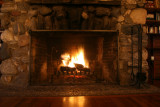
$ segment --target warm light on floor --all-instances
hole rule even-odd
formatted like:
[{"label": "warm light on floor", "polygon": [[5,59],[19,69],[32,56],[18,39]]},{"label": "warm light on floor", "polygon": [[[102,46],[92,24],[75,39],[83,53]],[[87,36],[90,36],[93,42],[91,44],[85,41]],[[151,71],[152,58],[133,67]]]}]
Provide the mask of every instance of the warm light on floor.
[{"label": "warm light on floor", "polygon": [[74,106],[75,107],[76,104],[76,107],[84,107],[85,105],[85,100],[84,96],[79,96],[81,97],[64,97],[63,100],[63,106],[67,107],[65,106],[69,107],[73,107]]}]

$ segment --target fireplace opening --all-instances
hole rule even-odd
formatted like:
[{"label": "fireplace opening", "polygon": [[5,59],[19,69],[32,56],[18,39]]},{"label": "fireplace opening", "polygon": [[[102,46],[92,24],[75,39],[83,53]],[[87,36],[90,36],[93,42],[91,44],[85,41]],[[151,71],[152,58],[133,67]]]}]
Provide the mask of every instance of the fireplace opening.
[{"label": "fireplace opening", "polygon": [[71,31],[32,31],[31,34],[30,58],[30,85],[54,85],[75,84],[92,84],[105,81],[113,83],[118,83],[118,35],[117,31],[78,31],[75,30]]}]

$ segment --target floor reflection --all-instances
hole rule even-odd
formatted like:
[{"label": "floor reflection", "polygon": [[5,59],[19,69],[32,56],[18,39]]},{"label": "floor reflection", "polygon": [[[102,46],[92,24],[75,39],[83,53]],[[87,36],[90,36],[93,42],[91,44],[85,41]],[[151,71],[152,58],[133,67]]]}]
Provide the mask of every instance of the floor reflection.
[{"label": "floor reflection", "polygon": [[63,106],[64,106],[67,107],[65,106],[70,107],[84,107],[85,103],[85,97],[83,96],[79,96],[81,97],[64,97],[63,100]]}]

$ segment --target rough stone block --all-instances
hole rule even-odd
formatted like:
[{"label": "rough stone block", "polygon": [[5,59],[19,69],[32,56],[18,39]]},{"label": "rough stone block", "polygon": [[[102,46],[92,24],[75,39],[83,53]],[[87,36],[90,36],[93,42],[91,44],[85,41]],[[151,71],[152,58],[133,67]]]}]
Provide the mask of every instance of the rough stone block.
[{"label": "rough stone block", "polygon": [[21,35],[25,33],[25,28],[23,23],[15,23],[13,26],[13,30],[14,34],[15,34],[18,35],[16,34]]},{"label": "rough stone block", "polygon": [[80,24],[81,26],[81,17],[82,9],[80,8],[75,8],[71,7],[73,8],[68,8],[68,15],[69,21],[70,29],[80,29],[81,28]]},{"label": "rough stone block", "polygon": [[110,29],[111,27],[110,28],[111,24],[110,21],[111,23],[111,19],[107,16],[105,16],[103,20],[104,20],[104,29]]},{"label": "rough stone block", "polygon": [[88,6],[88,12],[94,12],[95,11],[95,7],[91,6]]},{"label": "rough stone block", "polygon": [[[138,34],[138,26],[134,26],[131,24],[122,24],[122,26],[121,30],[124,34],[129,35],[131,35],[133,33],[133,35]],[[131,29],[133,28],[133,32],[132,31]]]},{"label": "rough stone block", "polygon": [[104,29],[104,22],[103,18],[96,17],[94,20],[94,29],[96,30],[100,30]]},{"label": "rough stone block", "polygon": [[2,64],[0,66],[1,73],[4,75],[13,75],[17,74],[18,71],[17,70],[16,66],[14,64],[12,59],[8,59],[4,61],[2,61]]},{"label": "rough stone block", "polygon": [[38,14],[38,10],[29,10],[28,12],[28,16],[31,17],[36,17]]},{"label": "rough stone block", "polygon": [[29,4],[23,1],[24,2],[18,2],[16,3],[17,7],[17,10],[22,11],[28,11],[30,6],[29,5]]},{"label": "rough stone block", "polygon": [[23,47],[19,47],[21,48],[16,47],[18,48],[12,50],[11,53],[12,51],[12,56],[15,57],[16,57],[28,56],[29,47],[27,46]]},{"label": "rough stone block", "polygon": [[137,6],[137,4],[127,4],[124,6],[128,9],[135,9]]},{"label": "rough stone block", "polygon": [[11,15],[14,16],[20,16],[21,15],[21,11],[15,10],[11,12]]},{"label": "rough stone block", "polygon": [[116,17],[120,16],[121,12],[120,8],[114,8],[116,7],[112,8],[111,15],[112,17]]},{"label": "rough stone block", "polygon": [[144,47],[142,50],[142,58],[143,60],[147,60],[148,56],[148,52]]},{"label": "rough stone block", "polygon": [[19,16],[16,18],[17,23],[22,23],[23,25],[28,17],[28,14],[24,14]]},{"label": "rough stone block", "polygon": [[130,85],[131,77],[130,78],[130,73],[127,72],[129,71],[120,70],[120,77],[119,75],[120,79],[119,77],[120,81],[120,85],[122,86],[126,86]]},{"label": "rough stone block", "polygon": [[111,17],[110,24],[110,30],[115,30],[116,28],[116,26],[118,22],[117,23],[117,18],[113,17]]},{"label": "rough stone block", "polygon": [[14,2],[7,2],[3,3],[3,4],[1,8],[1,12],[5,12],[4,13],[6,12],[10,12],[16,9],[16,6]]},{"label": "rough stone block", "polygon": [[25,22],[25,26],[26,30],[29,30],[27,31],[32,30],[36,30],[37,28],[37,22],[36,17],[34,17],[27,19]]},{"label": "rough stone block", "polygon": [[51,13],[53,11],[49,8],[44,6],[40,8],[39,11],[41,15],[47,15]]},{"label": "rough stone block", "polygon": [[2,42],[3,41],[7,43],[8,42],[14,42],[15,40],[14,41],[14,36],[12,32],[8,30],[5,30],[1,35]]},{"label": "rough stone block", "polygon": [[135,24],[145,24],[146,23],[147,11],[145,9],[141,8],[137,8],[133,10],[132,11],[130,15],[131,18]]},{"label": "rough stone block", "polygon": [[126,6],[121,6],[121,14],[124,15],[127,10],[125,7]]},{"label": "rough stone block", "polygon": [[11,84],[17,87],[27,87],[29,84],[29,78],[28,80],[29,76],[29,73],[27,72],[22,72],[20,73],[14,77],[11,83],[13,83]]},{"label": "rough stone block", "polygon": [[129,4],[137,4],[136,0],[126,0],[126,3]]},{"label": "rough stone block", "polygon": [[[1,26],[3,29],[7,29],[8,28],[10,23],[10,19],[11,19],[9,14],[8,13],[5,13],[1,14],[1,19],[0,17],[1,21]],[[5,17],[5,18],[4,19],[4,17]]]},{"label": "rough stone block", "polygon": [[96,10],[96,15],[98,16],[102,16],[107,15],[108,17],[111,13],[111,12],[109,8],[100,7],[97,7]]},{"label": "rough stone block", "polygon": [[29,62],[29,56],[28,55],[26,56],[21,57],[21,61],[26,64],[29,64],[30,60]]},{"label": "rough stone block", "polygon": [[133,24],[133,22],[130,16],[131,15],[125,15],[124,19],[125,18],[124,22],[125,20],[125,23],[129,24]]},{"label": "rough stone block", "polygon": [[8,46],[7,43],[3,43],[0,49],[0,57],[2,61],[11,57],[11,51]]},{"label": "rough stone block", "polygon": [[87,12],[82,12],[82,18],[84,19],[88,19],[88,15]]},{"label": "rough stone block", "polygon": [[45,29],[50,30],[52,29],[52,23],[51,16],[45,16],[44,20],[45,18]]},{"label": "rough stone block", "polygon": [[29,39],[30,41],[29,36],[25,35],[21,35],[23,36],[19,36],[19,40],[18,43],[20,47],[25,46],[29,44]]},{"label": "rough stone block", "polygon": [[13,0],[16,2],[22,2],[24,0]]},{"label": "rough stone block", "polygon": [[118,22],[123,22],[124,21],[124,17],[122,15],[118,17]]},{"label": "rough stone block", "polygon": [[37,21],[36,25],[37,24],[36,28],[39,30],[42,29],[44,29],[44,17],[42,15],[38,15],[37,18],[36,23]]},{"label": "rough stone block", "polygon": [[1,81],[3,84],[7,84],[11,83],[13,76],[14,75],[2,75],[1,77]]}]

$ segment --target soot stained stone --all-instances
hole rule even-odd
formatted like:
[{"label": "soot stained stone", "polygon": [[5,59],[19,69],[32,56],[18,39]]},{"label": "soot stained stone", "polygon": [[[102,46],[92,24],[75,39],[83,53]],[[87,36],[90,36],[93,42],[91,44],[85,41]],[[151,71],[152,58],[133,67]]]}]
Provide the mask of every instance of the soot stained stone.
[{"label": "soot stained stone", "polygon": [[[138,27],[136,26],[125,24],[123,24],[121,29],[123,33],[127,35],[131,35],[132,33],[134,34],[138,34]],[[133,32],[132,32],[131,28],[133,27]]]},{"label": "soot stained stone", "polygon": [[37,24],[36,22],[37,26],[36,28],[42,30],[40,29],[44,29],[44,17],[43,16],[39,14],[37,17],[37,22],[36,20]]},{"label": "soot stained stone", "polygon": [[49,8],[44,6],[40,8],[39,11],[41,15],[47,15],[51,13],[53,11]]},{"label": "soot stained stone", "polygon": [[118,23],[117,18],[113,17],[112,17],[110,21],[110,25],[109,23],[110,29],[116,29],[116,24]]},{"label": "soot stained stone", "polygon": [[69,21],[70,29],[80,29],[81,27],[80,28],[81,23],[81,19],[82,9],[80,8],[68,8],[68,12],[69,18],[68,16]]},{"label": "soot stained stone", "polygon": [[95,7],[91,6],[88,6],[88,12],[94,12],[95,11]]},{"label": "soot stained stone", "polygon": [[113,7],[111,13],[111,14],[113,17],[117,17],[120,16],[121,12],[121,10],[122,9]]},{"label": "soot stained stone", "polygon": [[8,46],[7,43],[3,43],[1,46],[0,51],[0,56],[1,60],[3,60],[7,59],[11,57],[11,51]]},{"label": "soot stained stone", "polygon": [[58,29],[56,30],[61,29],[63,30],[64,29],[68,29],[67,12],[66,14],[67,11],[65,7],[61,6],[55,6],[51,9],[53,9],[53,12],[51,16],[51,20],[53,24],[52,27],[53,25],[53,29]]},{"label": "soot stained stone", "polygon": [[[1,27],[5,29],[7,29],[9,27],[10,21],[10,15],[8,13],[4,13],[2,18],[1,19]],[[5,17],[5,18],[4,19],[4,17]]]},{"label": "soot stained stone", "polygon": [[96,16],[105,16],[105,15],[109,16],[111,13],[110,9],[108,8],[101,7],[97,7],[96,10]]},{"label": "soot stained stone", "polygon": [[101,18],[96,17],[94,20],[94,29],[99,30],[104,29],[104,20]]},{"label": "soot stained stone", "polygon": [[51,16],[47,16],[43,19],[45,19],[45,29],[50,30],[52,29],[52,23]]},{"label": "soot stained stone", "polygon": [[111,22],[110,24],[111,21],[109,17],[107,16],[105,16],[104,19],[104,29],[110,29],[110,26]]}]

